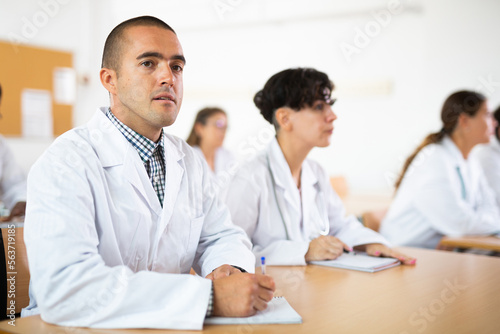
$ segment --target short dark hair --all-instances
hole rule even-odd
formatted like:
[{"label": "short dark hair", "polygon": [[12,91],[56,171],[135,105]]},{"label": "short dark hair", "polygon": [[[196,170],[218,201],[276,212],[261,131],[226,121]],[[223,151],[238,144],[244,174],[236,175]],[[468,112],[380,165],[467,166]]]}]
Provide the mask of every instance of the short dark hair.
[{"label": "short dark hair", "polygon": [[296,111],[306,107],[312,106],[316,100],[323,100],[331,104],[330,96],[334,86],[326,74],[311,68],[294,68],[282,71],[272,76],[266,83],[263,89],[256,93],[254,97],[254,103],[257,107],[264,118],[272,124],[275,111],[282,107],[288,107]]},{"label": "short dark hair", "polygon": [[2,97],[2,88],[0,83],[0,101]]},{"label": "short dark hair", "polygon": [[120,57],[123,52],[124,31],[129,28],[137,26],[152,26],[161,28],[172,31],[175,35],[175,31],[165,22],[155,17],[149,16],[140,16],[125,21],[116,26],[110,33],[107,38],[104,47],[101,68],[109,68],[118,72],[120,61]]}]

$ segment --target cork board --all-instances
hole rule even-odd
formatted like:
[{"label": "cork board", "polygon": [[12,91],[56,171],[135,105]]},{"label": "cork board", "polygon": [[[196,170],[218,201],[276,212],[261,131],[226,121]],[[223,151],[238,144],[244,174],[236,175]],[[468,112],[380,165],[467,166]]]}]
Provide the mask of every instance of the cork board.
[{"label": "cork board", "polygon": [[72,105],[64,105],[55,103],[53,96],[54,94],[53,74],[55,68],[62,67],[73,67],[73,57],[71,53],[52,50],[35,47],[15,45],[15,46],[8,42],[0,41],[0,83],[2,87],[2,98],[0,106],[0,112],[2,116],[0,120],[0,134],[7,136],[22,136],[21,94],[24,89],[35,89],[46,90],[52,93],[53,135],[57,136],[72,128]]}]

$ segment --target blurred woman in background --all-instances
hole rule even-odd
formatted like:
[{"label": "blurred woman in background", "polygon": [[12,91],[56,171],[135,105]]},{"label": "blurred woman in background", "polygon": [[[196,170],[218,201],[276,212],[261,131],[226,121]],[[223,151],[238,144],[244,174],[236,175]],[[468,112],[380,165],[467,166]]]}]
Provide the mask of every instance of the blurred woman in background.
[{"label": "blurred woman in background", "polygon": [[496,122],[496,127],[494,135],[491,139],[489,144],[479,145],[473,152],[474,157],[478,159],[483,169],[484,173],[489,185],[495,193],[497,202],[500,209],[500,107],[498,107],[493,115]]},{"label": "blurred woman in background", "polygon": [[[0,221],[10,221],[14,219],[23,219],[19,217],[24,217],[26,208],[26,177],[20,166],[16,162],[13,154],[9,147],[8,147],[4,137],[0,135]],[[1,106],[2,94],[2,88],[0,84],[0,104]]]},{"label": "blurred woman in background", "polygon": [[190,145],[205,159],[215,178],[216,185],[221,188],[226,188],[237,167],[237,162],[233,154],[223,147],[228,121],[226,112],[220,108],[214,107],[210,107],[200,110],[197,114],[189,136],[186,141]]},{"label": "blurred woman in background", "polygon": [[450,95],[444,103],[441,113],[442,127],[440,131],[430,134],[405,162],[402,173],[396,183],[396,193],[395,198],[380,228],[380,233],[395,245],[431,248],[436,248],[442,236],[454,236],[488,234],[500,231],[500,215],[493,192],[488,186],[481,167],[472,159],[467,159],[473,147],[481,143],[488,143],[493,130],[493,121],[484,96],[473,91],[460,91]]}]

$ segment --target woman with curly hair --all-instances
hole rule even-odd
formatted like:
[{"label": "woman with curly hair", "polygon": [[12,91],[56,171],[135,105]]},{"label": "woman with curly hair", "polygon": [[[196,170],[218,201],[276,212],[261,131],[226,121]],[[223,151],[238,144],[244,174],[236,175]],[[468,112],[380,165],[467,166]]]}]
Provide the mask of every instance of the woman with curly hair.
[{"label": "woman with curly hair", "polygon": [[253,251],[257,258],[266,257],[266,263],[272,265],[305,265],[308,261],[336,259],[345,251],[349,251],[353,249],[366,251],[369,255],[394,257],[406,264],[414,264],[415,260],[391,249],[387,241],[379,234],[365,227],[353,216],[344,217],[345,210],[339,197],[330,186],[327,174],[319,164],[307,158],[308,153],[315,147],[325,147],[329,145],[333,129],[333,123],[337,117],[331,107],[335,101],[330,98],[334,86],[326,74],[310,68],[298,68],[285,70],[276,74],[269,79],[262,90],[255,95],[254,102],[265,119],[275,127],[276,135],[267,148],[254,159],[239,170],[230,184],[226,202],[230,210],[234,222],[245,230],[253,242]]}]

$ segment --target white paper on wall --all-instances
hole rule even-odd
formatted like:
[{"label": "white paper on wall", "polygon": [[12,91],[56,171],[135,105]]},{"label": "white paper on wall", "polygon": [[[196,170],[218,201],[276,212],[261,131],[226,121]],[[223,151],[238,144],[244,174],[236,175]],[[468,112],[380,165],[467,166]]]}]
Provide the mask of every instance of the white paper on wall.
[{"label": "white paper on wall", "polygon": [[21,100],[22,122],[22,131],[23,137],[53,138],[53,127],[52,106],[51,93],[46,90],[24,89],[22,92]]},{"label": "white paper on wall", "polygon": [[53,84],[54,100],[56,104],[63,104],[70,105],[74,104],[76,95],[76,74],[74,69],[62,67],[54,68],[53,77]]}]

